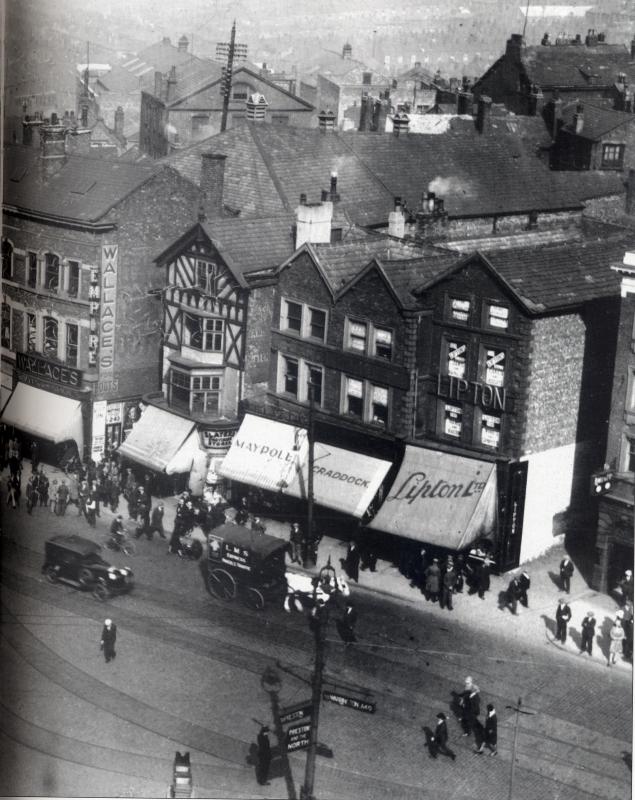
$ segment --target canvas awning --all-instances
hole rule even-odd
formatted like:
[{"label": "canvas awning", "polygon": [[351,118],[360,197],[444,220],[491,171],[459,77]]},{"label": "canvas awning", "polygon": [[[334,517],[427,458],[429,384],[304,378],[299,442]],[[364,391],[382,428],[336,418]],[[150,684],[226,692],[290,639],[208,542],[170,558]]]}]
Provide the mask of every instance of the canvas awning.
[{"label": "canvas awning", "polygon": [[117,451],[122,455],[156,471],[185,472],[189,471],[192,461],[185,452],[182,458],[178,457],[179,452],[195,427],[193,421],[149,405]]},{"label": "canvas awning", "polygon": [[[268,419],[247,414],[219,469],[220,474],[228,478],[272,491],[278,491],[297,498],[306,498],[308,493],[308,471],[309,449],[307,430]],[[316,442],[314,448],[313,493],[315,503],[359,517],[364,514],[390,467],[389,462],[322,443]]]},{"label": "canvas awning", "polygon": [[2,422],[7,425],[11,425],[30,434],[58,443],[71,439],[75,441],[80,455],[83,450],[83,429],[81,409],[81,401],[72,399],[19,382],[16,386],[2,413]]},{"label": "canvas awning", "polygon": [[459,551],[481,536],[488,536],[495,530],[497,511],[496,464],[429,449],[407,446],[402,465],[393,485],[377,514],[368,527],[423,542]]}]

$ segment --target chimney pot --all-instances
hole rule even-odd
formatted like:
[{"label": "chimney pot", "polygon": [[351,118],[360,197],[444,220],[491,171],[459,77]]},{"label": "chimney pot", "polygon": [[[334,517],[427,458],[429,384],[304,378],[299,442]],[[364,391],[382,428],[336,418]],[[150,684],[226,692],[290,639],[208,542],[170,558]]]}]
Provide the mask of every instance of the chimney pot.
[{"label": "chimney pot", "polygon": [[329,198],[329,192],[326,190],[321,190],[321,202],[327,202]]},{"label": "chimney pot", "polygon": [[300,194],[300,205],[306,205],[307,203],[307,196],[305,193],[301,193],[303,194]]},{"label": "chimney pot", "polygon": [[433,213],[435,206],[435,198],[436,196],[434,192],[429,191],[427,194],[427,201],[426,203],[428,212]]},{"label": "chimney pot", "polygon": [[483,95],[478,99],[476,126],[478,131],[482,134],[487,132],[489,127],[492,100],[488,95]]}]

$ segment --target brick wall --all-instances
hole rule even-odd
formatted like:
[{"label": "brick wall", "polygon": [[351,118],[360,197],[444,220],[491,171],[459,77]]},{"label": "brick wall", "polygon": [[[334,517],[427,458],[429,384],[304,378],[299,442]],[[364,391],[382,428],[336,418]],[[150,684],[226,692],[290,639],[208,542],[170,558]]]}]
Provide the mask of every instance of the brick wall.
[{"label": "brick wall", "polygon": [[167,121],[167,115],[164,103],[160,100],[147,92],[141,92],[139,143],[139,147],[142,152],[153,158],[159,158],[168,154],[169,148],[164,129]]}]

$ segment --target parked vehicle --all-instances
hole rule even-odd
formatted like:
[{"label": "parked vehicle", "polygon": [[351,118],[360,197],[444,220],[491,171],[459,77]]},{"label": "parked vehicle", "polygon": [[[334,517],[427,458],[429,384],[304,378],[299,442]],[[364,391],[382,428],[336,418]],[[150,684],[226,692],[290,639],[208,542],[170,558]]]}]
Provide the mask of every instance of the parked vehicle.
[{"label": "parked vehicle", "polygon": [[91,540],[75,535],[57,535],[45,542],[45,562],[41,570],[51,583],[61,581],[84,590],[90,590],[96,599],[103,601],[114,595],[129,592],[133,585],[133,570],[129,567],[116,567],[111,565],[100,556],[101,546]]}]

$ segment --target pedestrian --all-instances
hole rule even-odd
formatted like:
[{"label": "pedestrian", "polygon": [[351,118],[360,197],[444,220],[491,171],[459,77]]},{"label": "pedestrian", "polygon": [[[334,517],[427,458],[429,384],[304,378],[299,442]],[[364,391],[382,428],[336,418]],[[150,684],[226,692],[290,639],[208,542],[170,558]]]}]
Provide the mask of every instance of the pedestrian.
[{"label": "pedestrian", "polygon": [[87,480],[81,480],[78,490],[78,515],[86,515],[86,508],[88,500],[89,492],[89,486]]},{"label": "pedestrian", "polygon": [[47,492],[49,511],[52,513],[54,513],[58,497],[58,483],[57,479],[53,479],[50,486],[50,492]]},{"label": "pedestrian", "polygon": [[560,598],[555,614],[556,622],[556,639],[565,645],[567,636],[567,626],[572,616],[570,607],[566,602],[564,598]]},{"label": "pedestrian", "polygon": [[366,531],[361,541],[360,554],[360,569],[364,571],[376,572],[377,555],[373,540],[373,536],[371,531]]},{"label": "pedestrian", "polygon": [[95,527],[96,523],[97,505],[97,501],[96,496],[91,490],[86,498],[85,503],[85,517],[88,523],[91,527]]},{"label": "pedestrian", "polygon": [[527,570],[523,570],[520,575],[518,579],[520,588],[520,594],[519,599],[521,603],[524,607],[528,608],[528,591],[530,587],[531,583],[530,576]]},{"label": "pedestrian", "polygon": [[104,624],[101,636],[101,648],[103,652],[106,663],[108,663],[116,657],[115,645],[117,634],[117,627],[110,618],[104,620]]},{"label": "pedestrian", "polygon": [[344,610],[342,616],[336,619],[336,627],[340,636],[347,646],[357,641],[355,633],[355,627],[357,620],[357,613],[354,607],[350,604],[344,603]]},{"label": "pedestrian", "polygon": [[626,660],[631,660],[633,652],[633,606],[631,603],[627,603],[624,608],[624,616],[622,620],[622,627],[624,628],[625,636],[623,643],[623,655]]},{"label": "pedestrian", "polygon": [[463,729],[463,736],[469,736],[480,724],[478,718],[480,714],[480,690],[477,684],[475,684],[471,676],[465,678],[464,689],[460,696],[459,703],[461,710],[461,721]]},{"label": "pedestrian", "polygon": [[20,504],[20,483],[16,475],[10,475],[7,480],[7,504],[14,509],[19,508]]},{"label": "pedestrian", "polygon": [[622,654],[623,648],[623,641],[625,637],[625,633],[621,623],[621,617],[617,615],[609,632],[609,640],[610,638],[608,661],[607,666],[609,666],[616,663],[618,654]]},{"label": "pedestrian", "polygon": [[571,578],[574,572],[574,565],[570,558],[566,555],[561,562],[559,569],[560,573],[561,589],[568,594],[570,591],[570,584]]},{"label": "pedestrian", "polygon": [[149,526],[146,531],[147,540],[152,540],[154,532],[157,532],[162,539],[166,538],[163,524],[164,512],[164,505],[160,500],[152,511]]},{"label": "pedestrian", "polygon": [[483,740],[480,746],[475,752],[482,754],[486,745],[490,751],[490,756],[495,756],[497,753],[497,718],[494,704],[487,704],[487,712],[483,729]]},{"label": "pedestrian", "polygon": [[40,466],[38,477],[38,489],[40,497],[40,506],[48,506],[49,480],[42,466]]},{"label": "pedestrian", "polygon": [[353,540],[351,540],[348,545],[347,552],[345,559],[341,560],[342,565],[350,579],[358,583],[359,575],[360,553],[357,543]]},{"label": "pedestrian", "polygon": [[39,499],[38,483],[37,474],[32,474],[27,483],[25,491],[27,513],[32,514],[32,509],[38,505]]},{"label": "pedestrian", "polygon": [[491,560],[487,557],[485,557],[477,573],[476,580],[476,586],[479,598],[484,599],[485,592],[489,591],[490,585],[490,574]]},{"label": "pedestrian", "polygon": [[150,525],[150,519],[151,497],[147,494],[143,485],[139,485],[136,490],[135,505],[137,514],[140,518],[141,524],[136,528],[135,537],[139,538],[143,533],[147,533]]},{"label": "pedestrian", "polygon": [[581,645],[580,654],[586,652],[591,656],[592,652],[596,621],[593,611],[588,611],[581,624]]},{"label": "pedestrian", "polygon": [[289,539],[290,543],[290,555],[292,563],[302,564],[302,553],[303,535],[300,526],[298,522],[293,522],[291,526]]},{"label": "pedestrian", "polygon": [[432,564],[425,570],[425,597],[427,601],[438,602],[441,585],[441,573],[438,560],[437,558],[433,558]]},{"label": "pedestrian", "polygon": [[455,592],[462,593],[464,588],[465,578],[465,560],[463,555],[457,556],[457,557],[454,569],[456,575]]},{"label": "pedestrian", "polygon": [[55,514],[59,516],[64,516],[65,514],[69,498],[69,489],[64,479],[62,479],[57,492],[57,502],[55,506]]},{"label": "pedestrian", "polygon": [[39,454],[39,447],[36,441],[34,439],[31,443],[30,451],[31,459],[31,466],[32,472],[36,472],[40,461]]},{"label": "pedestrian", "polygon": [[268,734],[270,729],[266,726],[262,726],[257,738],[257,754],[256,775],[257,781],[259,785],[269,785],[268,781],[271,758],[271,747]]},{"label": "pedestrian", "polygon": [[445,608],[449,610],[453,610],[453,595],[456,585],[457,580],[452,559],[449,556],[445,572],[442,577],[440,607]]},{"label": "pedestrian", "polygon": [[120,489],[117,477],[112,473],[107,482],[108,494],[110,507],[112,512],[116,513],[118,510]]},{"label": "pedestrian", "polygon": [[67,473],[69,494],[68,501],[68,505],[73,504],[77,509],[77,514],[81,515],[81,510],[79,502],[79,483],[77,473],[73,472]]},{"label": "pedestrian", "polygon": [[251,530],[255,532],[256,534],[261,535],[265,534],[266,530],[266,527],[259,516],[255,516],[251,524]]},{"label": "pedestrian", "polygon": [[434,733],[430,738],[428,744],[430,757],[436,759],[439,753],[450,757],[453,762],[456,758],[456,754],[448,747],[448,736],[446,716],[442,711],[436,714],[437,721]]},{"label": "pedestrian", "polygon": [[634,599],[633,572],[630,569],[625,571],[623,579],[620,581],[619,585],[622,595],[622,603],[624,604],[628,602],[633,603]]},{"label": "pedestrian", "polygon": [[512,614],[517,615],[517,611],[518,601],[520,598],[522,591],[518,576],[514,576],[509,584],[506,595],[507,603],[511,610]]}]

